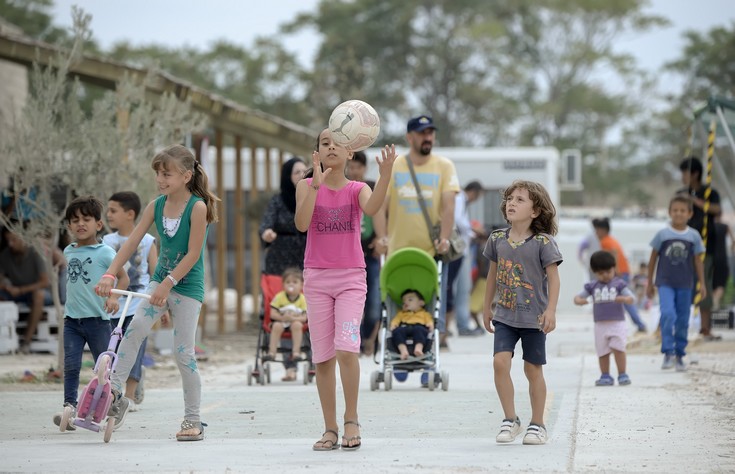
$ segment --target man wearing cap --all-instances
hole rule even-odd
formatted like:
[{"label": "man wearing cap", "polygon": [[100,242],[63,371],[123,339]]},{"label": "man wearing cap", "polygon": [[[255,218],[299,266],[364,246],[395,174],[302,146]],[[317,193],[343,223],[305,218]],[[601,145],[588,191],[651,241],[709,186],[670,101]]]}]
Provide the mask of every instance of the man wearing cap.
[{"label": "man wearing cap", "polygon": [[[378,242],[377,250],[388,255],[401,248],[410,247],[421,248],[433,256],[445,254],[449,249],[449,239],[454,223],[455,198],[460,189],[458,177],[454,164],[447,158],[432,154],[436,129],[431,116],[422,115],[410,119],[407,124],[406,139],[409,145],[408,155],[399,155],[394,164],[390,183],[382,211],[376,214],[373,222]],[[435,224],[441,222],[440,237],[432,242],[418,198],[408,165],[407,160],[412,162],[431,221]],[[441,333],[446,332],[443,310],[438,327]],[[446,274],[446,268],[443,277],[443,288]]]}]

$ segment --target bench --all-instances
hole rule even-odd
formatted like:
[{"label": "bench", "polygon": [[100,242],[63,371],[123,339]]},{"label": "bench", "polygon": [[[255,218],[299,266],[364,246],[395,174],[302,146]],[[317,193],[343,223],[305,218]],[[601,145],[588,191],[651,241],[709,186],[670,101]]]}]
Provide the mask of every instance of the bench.
[{"label": "bench", "polygon": [[[57,354],[58,350],[58,320],[56,310],[54,306],[45,306],[43,310],[44,317],[38,324],[36,334],[31,343],[29,348],[31,352],[45,352]],[[30,308],[24,304],[15,303],[18,309],[18,314],[30,314]],[[17,321],[16,328],[19,330],[27,328],[27,321]]]}]

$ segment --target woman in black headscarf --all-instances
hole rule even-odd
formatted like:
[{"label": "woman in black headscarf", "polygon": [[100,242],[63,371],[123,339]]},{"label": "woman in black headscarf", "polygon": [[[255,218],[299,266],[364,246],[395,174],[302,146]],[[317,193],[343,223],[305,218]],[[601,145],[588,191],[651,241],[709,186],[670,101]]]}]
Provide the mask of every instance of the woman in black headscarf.
[{"label": "woman in black headscarf", "polygon": [[302,158],[294,157],[284,163],[281,172],[281,192],[271,198],[261,222],[259,230],[262,239],[266,244],[265,268],[264,273],[268,275],[276,275],[281,276],[284,270],[289,267],[298,267],[303,269],[303,264],[306,241],[306,234],[297,230],[294,221],[294,217],[296,205],[295,190],[296,183],[302,179],[307,167]]},{"label": "woman in black headscarf", "polygon": [[[296,228],[294,220],[296,205],[296,184],[302,179],[307,168],[305,163],[301,158],[295,157],[284,163],[281,170],[281,192],[271,198],[260,224],[259,230],[262,240],[266,243],[265,267],[261,280],[261,289],[263,293],[265,321],[270,320],[270,302],[277,293],[282,290],[281,276],[286,268],[295,267],[303,269],[306,240],[306,234],[299,232]],[[287,375],[282,379],[287,382],[296,380],[296,364],[286,360]]]}]

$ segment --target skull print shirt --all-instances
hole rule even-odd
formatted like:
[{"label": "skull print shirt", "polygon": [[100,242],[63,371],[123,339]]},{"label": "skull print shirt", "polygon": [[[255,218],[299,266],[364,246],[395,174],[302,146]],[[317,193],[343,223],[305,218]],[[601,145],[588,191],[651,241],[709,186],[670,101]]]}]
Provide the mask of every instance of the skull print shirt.
[{"label": "skull print shirt", "polygon": [[99,317],[105,320],[110,320],[110,315],[104,311],[104,298],[98,296],[94,291],[94,287],[104,274],[116,255],[115,251],[110,247],[102,243],[92,245],[78,246],[75,242],[64,249],[64,255],[67,261],[67,297],[65,307],[65,316],[77,319],[95,317]]}]

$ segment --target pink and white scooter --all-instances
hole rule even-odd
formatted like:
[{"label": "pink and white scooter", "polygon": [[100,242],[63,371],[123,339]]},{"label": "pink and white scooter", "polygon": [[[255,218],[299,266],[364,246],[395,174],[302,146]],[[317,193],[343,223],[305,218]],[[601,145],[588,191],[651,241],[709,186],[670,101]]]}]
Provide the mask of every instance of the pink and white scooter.
[{"label": "pink and white scooter", "polygon": [[[115,423],[115,418],[106,416],[113,400],[110,377],[118,361],[117,350],[118,344],[123,337],[122,328],[129,305],[133,297],[149,299],[151,295],[112,288],[111,292],[123,296],[127,296],[118,324],[113,330],[107,350],[99,355],[94,368],[95,377],[86,385],[78,402],[77,415],[72,421],[75,426],[97,432],[102,431],[102,421],[107,419],[104,429],[104,442],[108,443],[111,438]],[[73,407],[67,406],[63,410],[60,425],[60,431],[65,431],[73,412]]]}]

